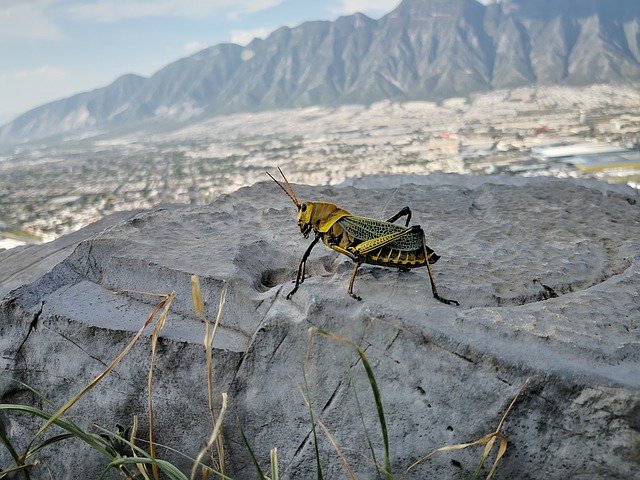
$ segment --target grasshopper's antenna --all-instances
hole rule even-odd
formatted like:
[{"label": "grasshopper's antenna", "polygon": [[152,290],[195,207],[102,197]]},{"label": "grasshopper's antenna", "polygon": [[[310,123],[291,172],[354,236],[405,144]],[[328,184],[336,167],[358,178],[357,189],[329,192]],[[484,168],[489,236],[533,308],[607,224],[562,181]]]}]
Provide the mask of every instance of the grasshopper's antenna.
[{"label": "grasshopper's antenna", "polygon": [[278,167],[278,169],[281,174],[281,175],[285,181],[294,200],[294,202],[299,208],[300,204],[300,203],[297,198],[293,189],[288,180],[282,171],[280,167]]},{"label": "grasshopper's antenna", "polygon": [[267,175],[278,185],[293,202],[299,210],[301,206],[290,185],[286,178],[279,167],[278,168],[281,174],[285,180],[290,190],[291,188],[291,192],[290,192],[277,180],[267,171]]}]

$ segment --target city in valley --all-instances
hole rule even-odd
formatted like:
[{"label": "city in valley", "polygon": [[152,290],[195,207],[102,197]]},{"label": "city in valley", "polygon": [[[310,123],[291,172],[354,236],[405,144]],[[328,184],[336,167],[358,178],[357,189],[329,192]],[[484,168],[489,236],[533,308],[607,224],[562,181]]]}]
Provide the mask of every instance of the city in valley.
[{"label": "city in valley", "polygon": [[282,166],[291,181],[313,185],[338,184],[348,178],[380,174],[423,174],[431,172],[596,178],[640,188],[640,89],[630,86],[601,85],[582,88],[556,87],[531,87],[477,94],[467,98],[453,98],[438,102],[381,102],[366,106],[316,107],[215,117],[173,130],[138,131],[127,135],[68,140],[52,147],[15,147],[0,154],[0,248],[9,248],[24,243],[48,241],[80,228],[115,211],[148,208],[167,202],[206,204],[217,196],[268,178],[264,172]]}]

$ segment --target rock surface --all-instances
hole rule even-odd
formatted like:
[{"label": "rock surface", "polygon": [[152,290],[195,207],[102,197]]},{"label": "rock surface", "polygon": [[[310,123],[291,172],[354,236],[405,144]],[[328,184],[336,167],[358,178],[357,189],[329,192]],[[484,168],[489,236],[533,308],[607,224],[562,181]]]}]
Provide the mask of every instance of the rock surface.
[{"label": "rock surface", "polygon": [[[305,368],[313,410],[333,434],[358,478],[376,477],[362,423],[366,425],[378,462],[382,462],[382,441],[371,389],[357,353],[352,348],[318,336],[309,339],[309,327],[315,326],[353,340],[365,351],[374,370],[384,406],[395,478],[470,478],[483,447],[439,454],[405,474],[405,467],[439,446],[475,440],[492,431],[526,377],[533,378],[504,424],[510,445],[495,478],[640,478],[640,195],[632,189],[591,182],[432,175],[425,177],[367,179],[338,187],[295,187],[299,199],[334,201],[357,215],[386,218],[408,204],[413,210],[412,222],[424,226],[429,244],[442,257],[433,269],[441,295],[460,301],[460,308],[443,305],[432,298],[426,270],[400,271],[363,265],[354,286],[363,301],[356,302],[346,294],[352,262],[320,245],[313,251],[307,266],[308,278],[291,301],[284,298],[307,243],[296,230],[294,206],[273,183],[264,182],[220,198],[208,206],[166,206],[124,218],[103,231],[93,226],[59,242],[72,251],[56,254],[51,245],[0,253],[0,338],[3,366],[0,401],[39,404],[11,376],[35,387],[60,406],[106,367],[140,327],[158,298],[140,292],[177,293],[160,346],[154,378],[156,440],[194,457],[212,429],[207,409],[203,325],[193,314],[189,279],[192,274],[200,275],[208,318],[213,318],[224,283],[229,287],[225,310],[214,344],[216,392],[229,391],[230,407],[224,427],[228,475],[237,479],[256,477],[240,435],[241,426],[266,471],[269,449],[278,446],[282,479],[315,478],[315,459],[308,411],[299,392]],[[117,370],[68,412],[73,418],[110,428],[139,414],[144,432],[150,351],[148,338],[134,348]],[[44,451],[40,459],[60,478],[98,478],[105,463],[90,451],[76,456],[77,443],[68,442],[62,462]],[[318,429],[323,472],[332,479],[346,476],[333,448]],[[37,426],[23,417],[4,417],[9,437],[26,442]],[[191,464],[163,450],[159,452],[188,472]]]}]

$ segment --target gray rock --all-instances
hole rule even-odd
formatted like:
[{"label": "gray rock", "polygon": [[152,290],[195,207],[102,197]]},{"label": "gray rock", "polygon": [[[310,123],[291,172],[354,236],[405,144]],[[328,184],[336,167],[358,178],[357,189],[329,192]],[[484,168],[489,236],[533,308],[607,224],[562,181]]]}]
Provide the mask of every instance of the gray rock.
[{"label": "gray rock", "polygon": [[[124,220],[101,232],[85,231],[86,236],[67,257],[31,273],[28,262],[7,264],[3,261],[0,288],[9,291],[0,305],[0,347],[5,371],[1,388],[2,401],[39,403],[9,377],[34,385],[59,406],[82,388],[115,357],[141,325],[158,298],[140,292],[177,292],[160,347],[154,378],[156,440],[194,457],[212,429],[207,409],[203,324],[194,317],[190,293],[190,274],[200,275],[208,318],[213,318],[224,283],[229,292],[214,352],[216,393],[229,392],[229,406],[224,428],[228,474],[237,479],[256,477],[240,435],[242,427],[265,471],[270,449],[278,446],[282,479],[316,478],[310,418],[300,392],[305,368],[313,410],[334,436],[358,478],[376,477],[362,423],[366,425],[378,462],[383,459],[381,434],[371,389],[357,353],[351,348],[319,336],[309,338],[309,327],[317,327],[351,339],[365,351],[375,373],[384,406],[395,478],[470,478],[483,447],[439,454],[405,474],[405,469],[418,458],[445,444],[473,441],[494,430],[507,407],[526,378],[533,377],[503,426],[510,443],[495,478],[637,478],[640,465],[640,334],[640,209],[636,190],[599,184],[539,179],[531,180],[447,175],[354,182],[364,188],[295,186],[300,199],[333,201],[358,215],[386,218],[407,204],[413,209],[413,222],[424,226],[428,242],[442,258],[433,268],[440,293],[461,303],[458,309],[433,300],[425,270],[406,272],[371,266],[362,266],[354,288],[364,299],[357,303],[345,293],[352,268],[350,260],[318,245],[307,265],[308,278],[291,301],[285,298],[300,258],[307,245],[295,226],[295,207],[272,182],[261,183],[219,198],[210,206],[165,206]],[[146,383],[150,352],[147,336],[112,374],[68,412],[89,428],[92,422],[111,428],[139,414],[144,433],[147,408]],[[71,442],[41,453],[40,459],[60,478],[97,478],[105,463],[96,454]],[[332,479],[346,476],[334,450],[318,428],[323,473]],[[38,426],[24,417],[4,416],[10,437],[24,443]],[[189,472],[190,462],[160,448],[159,453]],[[15,289],[17,273],[29,283]]]},{"label": "gray rock", "polygon": [[113,225],[132,217],[140,211],[128,211],[115,213],[92,224],[78,231],[74,232],[42,245],[26,245],[0,252],[0,298],[5,296],[10,291],[20,286],[38,279],[71,254],[74,249],[79,243],[92,235],[99,233]]}]

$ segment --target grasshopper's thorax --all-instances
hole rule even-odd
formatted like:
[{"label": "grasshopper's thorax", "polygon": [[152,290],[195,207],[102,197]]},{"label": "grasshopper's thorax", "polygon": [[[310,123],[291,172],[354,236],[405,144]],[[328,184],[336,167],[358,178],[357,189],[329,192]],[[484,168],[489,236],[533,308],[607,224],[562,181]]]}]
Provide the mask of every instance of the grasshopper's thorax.
[{"label": "grasshopper's thorax", "polygon": [[312,202],[308,201],[301,204],[298,213],[298,226],[305,237],[313,230],[318,233],[326,233],[335,222],[346,216],[352,216],[349,212],[332,203],[326,202]]}]

